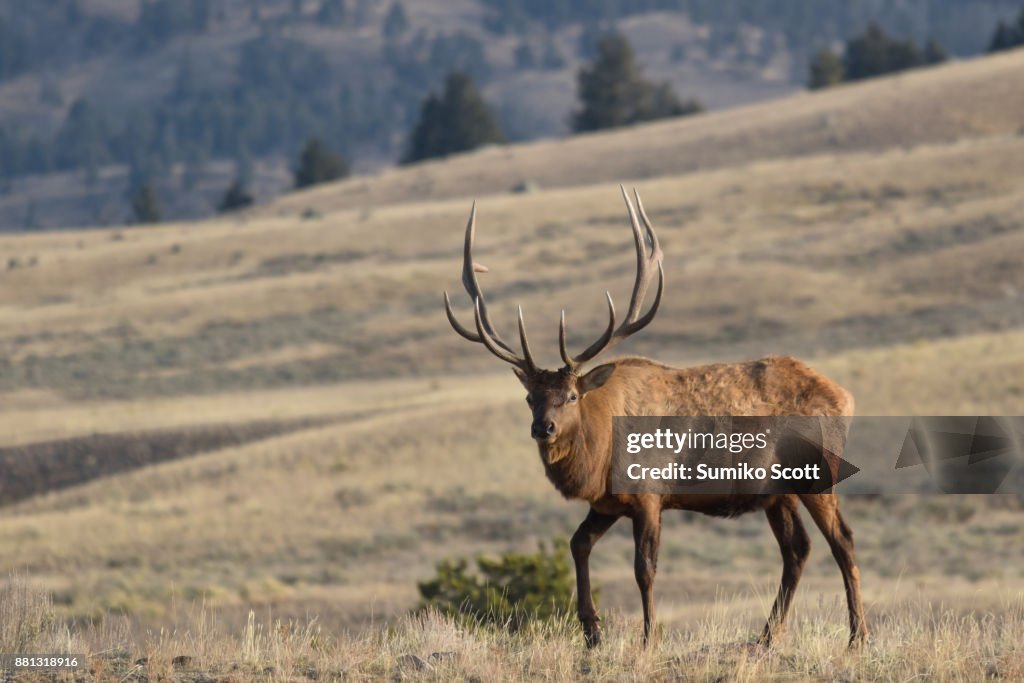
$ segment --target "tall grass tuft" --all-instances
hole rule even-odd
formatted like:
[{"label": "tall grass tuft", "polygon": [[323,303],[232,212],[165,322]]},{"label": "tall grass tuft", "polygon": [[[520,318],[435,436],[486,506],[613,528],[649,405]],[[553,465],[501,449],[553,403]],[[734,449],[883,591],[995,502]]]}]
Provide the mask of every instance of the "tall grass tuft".
[{"label": "tall grass tuft", "polygon": [[57,628],[51,597],[49,593],[36,587],[26,577],[12,573],[0,588],[0,653],[22,653],[37,652],[43,645],[48,644]]}]

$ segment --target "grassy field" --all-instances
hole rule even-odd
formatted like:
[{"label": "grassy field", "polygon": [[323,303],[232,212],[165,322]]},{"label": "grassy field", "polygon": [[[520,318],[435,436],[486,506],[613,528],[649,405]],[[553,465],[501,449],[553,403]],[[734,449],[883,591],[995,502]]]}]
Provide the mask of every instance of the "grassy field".
[{"label": "grassy field", "polygon": [[[511,330],[515,303],[523,303],[536,352],[553,364],[558,312],[566,307],[573,346],[588,343],[602,325],[604,289],[625,305],[633,272],[630,236],[616,183],[637,184],[666,251],[667,292],[659,317],[627,349],[679,364],[783,353],[800,355],[855,393],[859,414],[1024,414],[1024,103],[1019,52],[698,118],[565,141],[491,150],[317,189],[235,218],[146,228],[0,236],[0,572],[19,572],[0,606],[55,617],[30,629],[37,644],[89,653],[98,680],[149,676],[308,679],[396,677],[662,679],[974,680],[1024,677],[1024,532],[1021,500],[1007,497],[847,498],[843,508],[855,531],[873,640],[861,653],[845,653],[841,577],[817,532],[790,633],[772,655],[745,649],[770,607],[780,569],[777,547],[762,516],[720,521],[681,513],[667,516],[657,587],[663,635],[654,649],[641,652],[629,529],[621,522],[595,550],[593,565],[611,637],[598,653],[586,654],[573,624],[552,624],[542,633],[510,635],[461,631],[437,616],[419,622],[405,617],[438,559],[535,548],[537,541],[568,536],[586,511],[551,490],[527,433],[529,420],[518,381],[490,355],[456,337],[444,319],[440,292],[448,288],[464,316],[470,308],[458,282],[463,228],[472,194],[479,200],[479,255],[492,272],[481,278],[500,329]],[[540,191],[508,193],[516,181],[539,179]],[[819,129],[840,126],[839,145]]]}]

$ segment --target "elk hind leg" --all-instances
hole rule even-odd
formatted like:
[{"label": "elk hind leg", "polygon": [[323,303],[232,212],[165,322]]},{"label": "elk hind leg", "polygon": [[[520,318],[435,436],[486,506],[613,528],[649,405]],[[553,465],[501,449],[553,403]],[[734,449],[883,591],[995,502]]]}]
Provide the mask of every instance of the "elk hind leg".
[{"label": "elk hind leg", "polygon": [[633,531],[635,547],[635,560],[634,564],[635,576],[641,594],[644,619],[644,633],[643,642],[645,646],[649,644],[653,634],[655,619],[654,585],[660,541],[661,511],[650,505],[639,510],[633,520]]},{"label": "elk hind leg", "polygon": [[782,496],[774,503],[765,509],[770,526],[779,544],[783,562],[783,568],[780,586],[768,620],[758,643],[768,647],[782,629],[805,564],[810,552],[810,539],[800,518],[796,499],[792,496]]},{"label": "elk hind leg", "polygon": [[842,574],[846,593],[849,614],[850,630],[850,647],[856,647],[866,639],[867,629],[862,602],[859,569],[856,561],[852,530],[847,524],[840,513],[838,505],[838,498],[832,494],[807,494],[801,496],[801,500],[811,515],[815,523],[826,539]]}]

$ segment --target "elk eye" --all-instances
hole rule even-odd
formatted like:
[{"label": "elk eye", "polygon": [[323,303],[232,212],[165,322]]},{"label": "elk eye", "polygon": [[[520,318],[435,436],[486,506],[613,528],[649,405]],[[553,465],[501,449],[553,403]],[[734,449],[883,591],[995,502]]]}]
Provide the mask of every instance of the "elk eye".
[{"label": "elk eye", "polygon": [[567,399],[569,403],[574,403],[578,400],[578,395],[574,392],[573,392],[568,395],[568,399]]},{"label": "elk eye", "polygon": [[527,404],[532,406],[533,404],[533,400],[532,396],[528,395],[526,398],[526,400]]}]

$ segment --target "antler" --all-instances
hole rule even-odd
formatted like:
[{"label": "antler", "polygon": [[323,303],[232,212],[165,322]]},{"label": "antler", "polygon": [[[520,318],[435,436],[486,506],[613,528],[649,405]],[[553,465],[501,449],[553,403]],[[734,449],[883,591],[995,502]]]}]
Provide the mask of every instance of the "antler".
[{"label": "antler", "polygon": [[[567,346],[567,337],[564,309],[561,315],[559,335],[560,353],[567,367],[572,370],[646,326],[652,321],[659,307],[664,289],[664,276],[662,264],[663,254],[652,225],[644,209],[639,195],[635,189],[636,211],[624,187],[620,186],[628,211],[635,242],[637,261],[637,271],[628,311],[624,322],[615,330],[615,309],[610,293],[606,293],[609,310],[609,323],[602,336],[581,353],[575,356],[570,355]],[[653,304],[645,315],[639,315],[648,288],[655,273],[655,266],[658,276],[658,287]],[[637,209],[643,224],[642,229],[637,216]],[[649,254],[645,242],[651,243]]]},{"label": "antler", "polygon": [[446,314],[451,325],[458,334],[471,341],[481,343],[496,356],[530,374],[538,372],[529,346],[521,306],[518,310],[518,327],[523,356],[518,356],[507,343],[502,340],[490,321],[484,297],[476,276],[476,272],[489,272],[486,267],[473,261],[472,252],[475,234],[476,206],[475,201],[472,206],[466,230],[462,279],[464,287],[474,303],[475,326],[476,332],[471,331],[458,322],[454,315],[448,293],[444,291],[444,299]]}]

